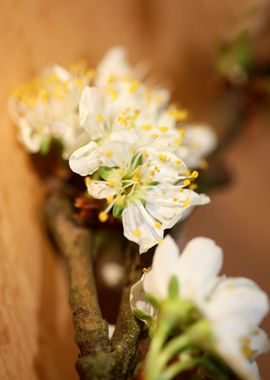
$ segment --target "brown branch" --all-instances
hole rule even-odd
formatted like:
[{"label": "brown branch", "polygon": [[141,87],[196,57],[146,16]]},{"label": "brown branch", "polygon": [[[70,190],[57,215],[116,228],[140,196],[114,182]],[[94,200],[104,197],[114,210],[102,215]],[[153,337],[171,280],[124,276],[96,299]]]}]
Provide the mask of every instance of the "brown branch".
[{"label": "brown branch", "polygon": [[[110,360],[111,345],[108,336],[108,324],[102,317],[98,303],[91,258],[91,251],[94,245],[94,237],[90,230],[79,226],[75,224],[72,218],[72,209],[71,204],[68,199],[63,193],[54,191],[47,198],[44,209],[45,220],[54,240],[65,259],[68,273],[70,303],[73,315],[73,321],[75,329],[75,339],[80,351],[80,357],[77,363],[77,369],[82,379],[101,379],[110,378],[109,374],[112,370],[114,360]],[[101,365],[103,375],[99,375]],[[102,360],[105,354],[106,360]]]},{"label": "brown branch", "polygon": [[123,289],[121,303],[115,330],[112,340],[112,343],[116,360],[116,365],[118,369],[117,373],[122,375],[118,378],[124,379],[133,372],[134,366],[134,360],[139,341],[142,325],[133,315],[131,311],[129,298],[130,296],[130,288],[139,278],[141,274],[141,258],[138,253],[138,247],[131,243],[128,243],[128,248],[125,253],[125,258],[127,278],[126,283]]},{"label": "brown branch", "polygon": [[124,258],[126,263],[127,281],[123,290],[121,305],[114,336],[112,342],[108,338],[108,324],[102,317],[98,302],[93,270],[92,254],[95,247],[94,233],[90,230],[76,224],[72,217],[73,210],[70,201],[60,188],[54,188],[47,197],[44,209],[45,220],[51,234],[59,250],[65,259],[68,273],[69,285],[70,303],[73,315],[76,342],[80,350],[80,355],[76,367],[81,379],[85,380],[106,379],[126,379],[131,370],[138,344],[140,333],[140,325],[133,316],[130,309],[129,298],[130,287],[139,277],[141,270],[139,265],[140,257],[130,244]]}]

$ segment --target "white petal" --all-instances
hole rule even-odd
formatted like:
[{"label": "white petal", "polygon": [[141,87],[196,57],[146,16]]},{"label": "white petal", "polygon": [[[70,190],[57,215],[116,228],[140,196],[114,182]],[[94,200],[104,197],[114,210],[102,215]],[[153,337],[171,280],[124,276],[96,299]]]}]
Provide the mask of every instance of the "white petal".
[{"label": "white petal", "polygon": [[148,314],[152,316],[154,315],[154,310],[150,303],[149,303],[145,297],[144,286],[143,288],[144,281],[147,275],[148,274],[144,274],[138,282],[134,284],[131,288],[130,295],[130,303],[132,311],[136,310],[136,309]]},{"label": "white petal", "polygon": [[81,95],[79,103],[79,108],[80,124],[89,134],[91,139],[96,140],[103,137],[104,131],[103,121],[99,121],[98,118],[99,116],[103,117],[102,112],[104,109],[103,104],[102,106],[103,100],[100,92],[97,88],[88,86],[84,88],[84,89]]},{"label": "white petal", "polygon": [[243,350],[243,337],[248,339],[250,331],[250,326],[242,321],[241,319],[235,318],[225,318],[225,319],[216,323],[212,325],[214,335],[216,339],[215,346],[216,351],[233,371],[244,380],[259,380],[258,372],[256,366],[255,362],[245,356]]},{"label": "white petal", "polygon": [[132,156],[132,152],[130,148],[129,144],[122,141],[111,141],[106,144],[103,145],[102,150],[102,161],[105,166],[112,167],[117,167],[125,169],[130,161],[131,161]]},{"label": "white petal", "polygon": [[122,47],[114,47],[108,51],[99,64],[97,68],[96,73],[95,83],[98,85],[102,85],[107,84],[109,78],[112,77],[118,79],[122,77],[129,76],[133,71],[127,60],[127,50]]},{"label": "white petal", "polygon": [[101,156],[100,149],[96,143],[92,141],[88,144],[83,146],[72,153],[69,159],[69,164],[72,171],[79,174],[83,176],[89,175],[96,171],[101,163],[100,156]]},{"label": "white petal", "polygon": [[144,287],[145,291],[154,295],[158,298],[165,298],[168,292],[168,288],[169,282],[171,278],[175,271],[175,267],[177,260],[179,256],[179,251],[177,246],[171,236],[167,235],[162,242],[161,241],[156,249],[153,260],[152,268],[146,275],[144,283]]},{"label": "white petal", "polygon": [[123,224],[124,234],[126,238],[137,243],[140,247],[139,252],[141,253],[145,252],[153,246],[157,244],[163,237],[163,230],[155,226],[156,221],[149,215],[143,206],[140,202],[136,202],[132,203],[130,202],[123,212],[122,216],[122,220]]},{"label": "white petal", "polygon": [[105,199],[109,197],[114,196],[116,192],[115,188],[111,187],[107,182],[103,181],[95,180],[91,180],[87,186],[88,191],[91,196],[97,199]]},{"label": "white petal", "polygon": [[270,348],[269,339],[265,331],[259,328],[256,328],[252,333],[250,337],[251,341],[251,350],[252,348],[254,358],[255,358],[260,355],[268,352]]},{"label": "white petal", "polygon": [[71,73],[63,67],[57,64],[55,64],[47,66],[40,71],[40,76],[50,76],[55,75],[63,82],[71,79],[72,77]]},{"label": "white petal", "polygon": [[252,325],[256,325],[260,323],[269,310],[269,304],[267,295],[252,281],[244,278],[232,278],[230,279],[226,279],[220,282],[214,290],[207,304],[206,314],[212,319],[225,318],[233,315],[243,319],[243,321]]},{"label": "white petal", "polygon": [[202,298],[206,297],[213,288],[217,281],[217,275],[221,268],[223,259],[221,248],[217,246],[213,240],[207,238],[199,237],[193,239],[188,243],[179,259],[177,266],[177,275],[180,283],[181,293],[184,298],[196,299],[199,303]]},{"label": "white petal", "polygon": [[20,119],[19,120],[19,125],[20,129],[19,134],[19,138],[29,151],[33,153],[37,153],[39,150],[41,145],[42,139],[42,133],[39,133],[34,130],[28,123],[26,119],[22,118]]},{"label": "white petal", "polygon": [[163,229],[171,228],[179,221],[186,217],[190,209],[190,212],[195,205],[200,205],[208,203],[209,198],[202,194],[201,195],[188,189],[184,189],[180,186],[165,184],[155,186],[152,190],[147,192],[145,200],[147,201],[145,206],[148,212],[156,219],[161,222]]},{"label": "white petal", "polygon": [[181,145],[176,149],[176,153],[180,158],[184,160],[189,167],[193,168],[199,166],[201,160],[211,153],[217,145],[217,138],[213,130],[206,125],[189,125],[184,128],[186,135],[182,145]]}]

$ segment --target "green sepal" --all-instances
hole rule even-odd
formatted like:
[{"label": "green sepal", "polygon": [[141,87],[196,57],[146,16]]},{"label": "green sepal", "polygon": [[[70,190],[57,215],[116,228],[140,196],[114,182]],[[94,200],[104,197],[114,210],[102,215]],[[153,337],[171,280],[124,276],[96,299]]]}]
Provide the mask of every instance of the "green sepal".
[{"label": "green sepal", "polygon": [[177,278],[174,274],[170,279],[168,289],[168,294],[169,298],[174,299],[178,299],[179,297],[179,283]]},{"label": "green sepal", "polygon": [[110,177],[113,169],[109,167],[104,166],[100,166],[98,170],[99,174],[104,180],[108,180]]},{"label": "green sepal", "polygon": [[51,141],[50,137],[46,137],[42,139],[40,147],[40,153],[43,155],[49,154],[48,153],[50,149]]},{"label": "green sepal", "polygon": [[149,293],[145,293],[145,296],[146,298],[151,304],[154,308],[159,310],[160,308],[160,302],[153,294]]},{"label": "green sepal", "polygon": [[113,208],[113,215],[116,219],[117,218],[121,217],[124,207],[124,205],[121,205],[115,204]]},{"label": "green sepal", "polygon": [[135,309],[133,312],[133,313],[136,318],[141,320],[152,321],[152,317],[151,315],[144,312],[138,309]]}]

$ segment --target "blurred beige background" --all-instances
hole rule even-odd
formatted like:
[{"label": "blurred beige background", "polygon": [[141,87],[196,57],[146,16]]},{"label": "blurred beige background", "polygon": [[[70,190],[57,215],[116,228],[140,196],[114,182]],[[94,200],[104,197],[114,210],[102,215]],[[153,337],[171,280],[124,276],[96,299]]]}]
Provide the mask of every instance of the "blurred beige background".
[{"label": "blurred beige background", "polygon": [[[54,61],[65,65],[84,56],[94,66],[109,47],[115,44],[122,44],[128,47],[134,62],[146,57],[153,61],[157,78],[164,78],[172,84],[178,99],[199,119],[207,119],[213,95],[209,89],[209,82],[213,76],[213,63],[217,42],[221,36],[229,35],[239,28],[250,8],[256,5],[258,15],[252,26],[256,29],[258,18],[265,16],[265,1],[231,0],[98,0],[79,1],[63,0],[2,0],[0,4],[0,152],[0,187],[1,191],[0,218],[0,378],[5,380],[18,379],[26,380],[39,379],[46,380],[77,379],[74,367],[77,352],[73,342],[73,331],[68,307],[65,277],[44,230],[40,210],[43,194],[42,183],[34,171],[28,156],[16,140],[15,129],[10,122],[6,107],[7,97],[12,87],[26,79],[44,65]],[[250,123],[257,128],[250,128],[231,146],[226,158],[227,164],[233,172],[235,179],[232,186],[213,195],[211,204],[195,212],[186,225],[184,233],[185,238],[197,235],[204,235],[215,239],[225,249],[225,269],[228,274],[253,277],[270,294],[269,274],[270,252],[269,226],[270,194],[270,142],[269,121],[258,116]],[[262,359],[262,374],[265,380],[270,378],[269,356]]]}]

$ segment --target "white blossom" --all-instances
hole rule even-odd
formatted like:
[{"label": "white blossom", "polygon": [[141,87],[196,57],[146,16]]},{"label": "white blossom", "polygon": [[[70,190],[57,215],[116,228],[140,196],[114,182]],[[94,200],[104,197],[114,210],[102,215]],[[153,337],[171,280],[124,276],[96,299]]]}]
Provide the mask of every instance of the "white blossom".
[{"label": "white blossom", "polygon": [[66,159],[71,152],[78,147],[86,143],[88,139],[84,129],[80,126],[78,112],[79,101],[82,90],[89,82],[93,74],[91,71],[87,71],[83,65],[78,64],[71,67],[70,71],[58,65],[54,65],[44,68],[40,73],[38,77],[27,83],[23,84],[16,89],[9,100],[9,107],[12,118],[19,128],[19,138],[29,151],[35,153],[41,151],[44,147],[53,138],[61,142],[63,149],[63,155]]},{"label": "white blossom", "polygon": [[99,173],[102,179],[87,179],[87,190],[91,196],[98,199],[108,199],[108,207],[100,215],[100,221],[107,221],[108,213],[112,210],[115,217],[122,217],[124,236],[140,245],[140,254],[146,251],[161,240],[165,229],[170,228],[177,222],[185,217],[188,210],[193,206],[207,203],[209,200],[207,196],[198,194],[192,190],[184,188],[197,176],[197,172],[190,173],[185,164],[172,153],[157,151],[153,149],[133,154],[133,145],[125,141],[112,141],[103,146],[102,162],[104,166],[100,166]]}]

